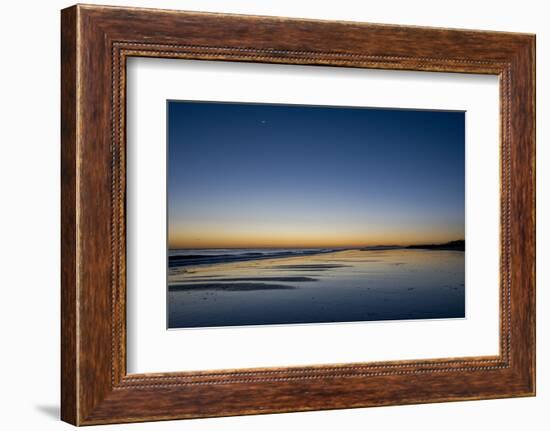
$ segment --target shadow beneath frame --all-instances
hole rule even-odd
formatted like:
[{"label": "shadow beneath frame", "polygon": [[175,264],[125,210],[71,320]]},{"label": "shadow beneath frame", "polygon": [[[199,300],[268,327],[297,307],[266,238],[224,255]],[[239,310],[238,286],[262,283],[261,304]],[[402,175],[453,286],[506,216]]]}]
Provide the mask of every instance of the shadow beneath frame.
[{"label": "shadow beneath frame", "polygon": [[34,408],[45,416],[49,417],[51,419],[59,420],[60,418],[60,407],[57,405],[36,405]]}]

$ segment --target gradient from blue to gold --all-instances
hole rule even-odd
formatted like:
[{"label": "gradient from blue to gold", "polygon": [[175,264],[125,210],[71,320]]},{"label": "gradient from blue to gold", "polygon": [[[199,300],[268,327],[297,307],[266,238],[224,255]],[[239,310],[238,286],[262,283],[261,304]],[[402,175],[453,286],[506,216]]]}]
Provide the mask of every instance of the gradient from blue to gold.
[{"label": "gradient from blue to gold", "polygon": [[168,243],[171,248],[341,247],[350,247],[387,244],[439,243],[464,238],[465,148],[465,112],[285,105],[168,101]]}]

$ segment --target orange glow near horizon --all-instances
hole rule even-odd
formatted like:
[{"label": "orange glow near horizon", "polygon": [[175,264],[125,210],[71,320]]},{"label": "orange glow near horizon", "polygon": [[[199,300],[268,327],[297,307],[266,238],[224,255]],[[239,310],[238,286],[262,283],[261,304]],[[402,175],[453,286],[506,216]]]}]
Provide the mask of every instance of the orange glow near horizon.
[{"label": "orange glow near horizon", "polygon": [[224,229],[213,227],[209,229],[170,229],[168,243],[170,249],[185,248],[308,248],[331,247],[357,247],[383,245],[403,245],[437,243],[441,243],[464,238],[464,232],[457,229],[456,232],[450,231],[448,226],[435,227],[425,231],[417,230],[413,232],[402,229],[376,229],[369,232],[367,229],[356,230],[352,229],[340,229],[332,231],[310,227],[295,228],[278,226],[272,228]]}]

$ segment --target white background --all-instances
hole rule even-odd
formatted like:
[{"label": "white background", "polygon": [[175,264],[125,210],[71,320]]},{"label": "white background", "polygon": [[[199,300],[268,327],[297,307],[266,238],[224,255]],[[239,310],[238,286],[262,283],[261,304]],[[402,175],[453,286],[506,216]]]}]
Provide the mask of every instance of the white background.
[{"label": "white background", "polygon": [[[368,70],[341,68],[195,61],[167,59],[135,58],[129,60],[127,81],[128,131],[127,153],[128,197],[127,233],[128,372],[132,373],[339,363],[473,356],[494,356],[498,354],[499,316],[499,126],[499,77],[487,75]],[[166,99],[287,103],[310,105],[359,106],[466,111],[466,239],[468,246],[466,257],[466,318],[384,322],[360,322],[335,324],[283,325],[166,330],[166,144]]]},{"label": "white background", "polygon": [[[59,405],[59,62],[59,9],[71,4],[64,1],[4,2],[1,15],[2,49],[1,79],[0,176],[2,207],[0,224],[2,299],[0,306],[2,341],[0,394],[2,406],[0,425],[8,430],[29,429],[51,430],[71,428],[57,420]],[[550,39],[549,14],[543,1],[476,1],[464,0],[459,2],[417,1],[360,2],[352,0],[318,2],[293,0],[236,1],[228,0],[168,1],[139,0],[111,2],[104,0],[104,4],[113,4],[241,13],[365,21],[385,23],[532,32],[537,33],[538,201],[538,290],[537,296],[538,354],[538,397],[531,398],[272,415],[99,427],[95,429],[176,430],[246,430],[294,428],[362,430],[366,429],[449,430],[466,430],[487,427],[500,430],[547,429],[550,420],[549,325],[550,302],[547,290],[550,274],[544,263],[550,259],[550,207],[550,171],[543,167],[550,165],[550,151],[547,144],[550,127],[545,119],[550,118],[549,65]]]}]

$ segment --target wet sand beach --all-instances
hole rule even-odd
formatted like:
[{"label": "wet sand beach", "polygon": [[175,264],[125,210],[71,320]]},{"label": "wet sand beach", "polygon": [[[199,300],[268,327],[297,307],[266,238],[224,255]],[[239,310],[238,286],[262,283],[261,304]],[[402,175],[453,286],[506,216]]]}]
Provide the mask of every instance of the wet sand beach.
[{"label": "wet sand beach", "polygon": [[214,253],[205,258],[204,253],[179,255],[171,259],[168,276],[168,328],[183,328],[278,324],[320,323],[442,318],[461,318],[465,316],[464,251],[391,248],[379,249],[280,251],[265,253],[260,250]]}]

